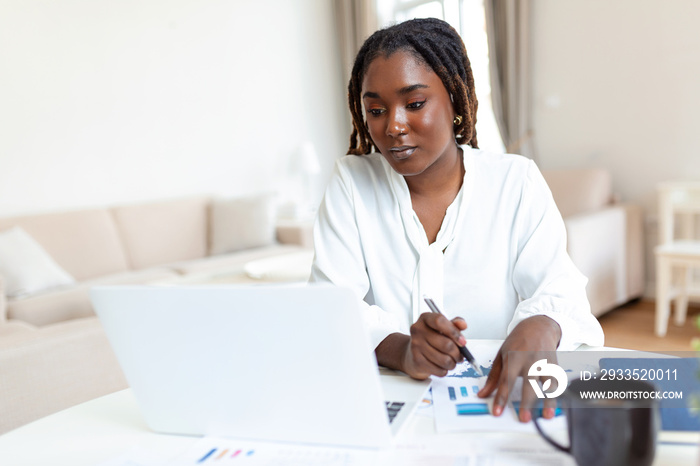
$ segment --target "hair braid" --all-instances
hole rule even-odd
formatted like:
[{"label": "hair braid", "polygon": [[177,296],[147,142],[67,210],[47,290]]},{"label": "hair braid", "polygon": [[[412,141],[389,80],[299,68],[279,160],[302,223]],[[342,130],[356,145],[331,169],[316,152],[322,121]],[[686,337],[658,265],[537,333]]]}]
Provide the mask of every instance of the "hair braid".
[{"label": "hair braid", "polygon": [[462,116],[462,120],[454,129],[456,138],[460,139],[460,143],[478,148],[475,128],[478,103],[476,96],[473,76],[465,45],[457,32],[446,22],[433,18],[406,21],[375,32],[363,44],[355,59],[348,87],[348,100],[353,122],[353,126],[348,153],[357,155],[368,154],[376,146],[372,140],[363,114],[361,96],[362,81],[369,65],[378,56],[383,55],[387,57],[399,50],[406,50],[428,65],[440,78],[451,97],[456,114]]}]

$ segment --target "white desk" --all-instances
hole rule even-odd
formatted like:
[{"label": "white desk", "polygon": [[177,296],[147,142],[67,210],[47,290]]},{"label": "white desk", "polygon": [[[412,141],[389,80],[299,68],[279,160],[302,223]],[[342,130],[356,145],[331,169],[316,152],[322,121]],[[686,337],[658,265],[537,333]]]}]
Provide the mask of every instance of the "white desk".
[{"label": "white desk", "polygon": [[[191,437],[160,435],[150,431],[142,419],[131,390],[124,390],[68,409],[21,427],[0,437],[0,466],[34,466],[41,465],[64,466],[91,466],[114,457],[135,447],[140,446],[171,450],[185,449],[199,439]],[[447,448],[451,445],[488,447],[496,451],[509,449],[511,455],[518,444],[527,445],[530,449],[534,444],[543,451],[552,449],[536,434],[501,434],[497,433],[435,434],[432,419],[424,416],[414,416],[399,437],[400,443]],[[654,466],[698,465],[698,446],[659,444]],[[568,460],[562,464],[573,465],[573,460]]]}]

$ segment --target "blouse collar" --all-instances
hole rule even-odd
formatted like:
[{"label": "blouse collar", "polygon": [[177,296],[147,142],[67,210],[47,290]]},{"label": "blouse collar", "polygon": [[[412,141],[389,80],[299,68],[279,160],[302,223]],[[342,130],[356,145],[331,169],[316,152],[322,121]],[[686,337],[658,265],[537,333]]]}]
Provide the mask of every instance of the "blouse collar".
[{"label": "blouse collar", "polygon": [[423,296],[430,296],[439,306],[443,308],[443,285],[444,251],[458,234],[472,195],[475,174],[474,165],[474,149],[468,146],[460,146],[463,151],[464,177],[462,185],[456,197],[447,209],[435,242],[430,245],[425,231],[413,208],[409,190],[404,177],[396,172],[382,156],[381,159],[394,196],[398,203],[405,233],[407,237],[417,254],[417,263],[412,288],[412,306],[413,322],[415,322],[420,314],[429,311],[423,300]]}]

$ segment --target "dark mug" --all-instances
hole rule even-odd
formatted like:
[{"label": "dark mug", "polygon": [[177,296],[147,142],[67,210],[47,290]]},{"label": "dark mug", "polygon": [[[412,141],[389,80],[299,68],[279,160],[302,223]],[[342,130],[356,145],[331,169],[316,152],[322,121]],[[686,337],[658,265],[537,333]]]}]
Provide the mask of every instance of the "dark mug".
[{"label": "dark mug", "polygon": [[[644,466],[651,465],[654,458],[657,434],[660,422],[658,402],[654,397],[655,387],[647,382],[634,380],[618,380],[614,382],[601,380],[577,380],[573,381],[558,400],[566,416],[570,446],[565,447],[545,434],[535,418],[535,426],[542,437],[553,446],[572,455],[579,466]],[[593,392],[609,394],[613,392],[626,394],[615,399],[591,399],[581,395],[582,392]]]}]

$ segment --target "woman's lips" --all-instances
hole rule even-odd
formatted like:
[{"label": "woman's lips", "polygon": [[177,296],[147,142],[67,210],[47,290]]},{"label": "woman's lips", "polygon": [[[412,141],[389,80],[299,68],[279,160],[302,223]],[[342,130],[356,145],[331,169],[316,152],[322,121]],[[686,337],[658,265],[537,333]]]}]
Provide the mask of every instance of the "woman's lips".
[{"label": "woman's lips", "polygon": [[390,151],[393,157],[398,160],[402,160],[407,158],[411,156],[415,152],[416,148],[415,146],[400,146],[398,147],[391,147]]}]

